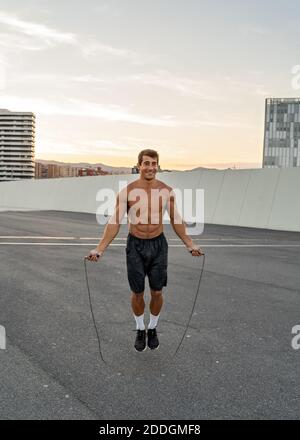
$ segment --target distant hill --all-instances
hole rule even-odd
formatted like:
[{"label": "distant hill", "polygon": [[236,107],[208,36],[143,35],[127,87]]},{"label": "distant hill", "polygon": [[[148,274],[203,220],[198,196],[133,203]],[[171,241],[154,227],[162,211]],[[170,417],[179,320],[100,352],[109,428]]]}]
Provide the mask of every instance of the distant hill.
[{"label": "distant hill", "polygon": [[202,167],[197,167],[189,171],[203,170],[205,169],[216,170],[222,170],[231,169],[235,170],[250,169],[261,169],[261,164],[254,162],[233,162],[223,163],[219,162],[221,163],[216,163],[206,164],[206,166]]},{"label": "distant hill", "polygon": [[[131,167],[117,167],[111,166],[101,163],[88,163],[84,162],[76,163],[69,163],[52,160],[35,159],[37,163],[38,162],[44,164],[55,164],[61,166],[65,166],[85,168],[94,167],[92,168],[101,167],[102,170],[116,174],[120,173],[121,174],[131,174]],[[163,169],[163,171],[167,171],[170,172],[174,171],[181,172],[203,170],[222,170],[230,168],[235,169],[234,164],[230,163],[221,163],[219,164],[212,164],[212,166],[203,167],[199,166],[192,169],[184,170]],[[257,164],[253,163],[254,164],[242,163],[237,163],[237,169],[258,168]]]},{"label": "distant hill", "polygon": [[[66,166],[73,167],[86,168],[93,167],[91,168],[101,167],[102,170],[116,174],[120,173],[121,174],[131,174],[132,170],[132,168],[128,167],[117,167],[109,166],[105,164],[101,163],[96,163],[94,164],[82,162],[80,163],[69,163],[52,160],[45,160],[36,158],[35,161],[44,164],[54,164],[60,166]],[[171,172],[173,171],[177,171],[179,170],[177,170],[167,169],[162,171],[167,171]]]},{"label": "distant hill", "polygon": [[199,167],[197,167],[195,168],[187,170],[184,170],[184,172],[189,171],[195,171],[204,170],[213,169],[217,169],[215,168]]},{"label": "distant hill", "polygon": [[35,161],[43,164],[54,164],[60,166],[67,166],[72,167],[87,168],[91,167],[95,168],[100,166],[102,170],[109,172],[118,173],[122,173],[131,174],[131,168],[127,167],[115,167],[106,165],[102,163],[96,163],[94,164],[82,162],[80,163],[69,163],[52,160],[47,160],[37,159],[37,157]]}]

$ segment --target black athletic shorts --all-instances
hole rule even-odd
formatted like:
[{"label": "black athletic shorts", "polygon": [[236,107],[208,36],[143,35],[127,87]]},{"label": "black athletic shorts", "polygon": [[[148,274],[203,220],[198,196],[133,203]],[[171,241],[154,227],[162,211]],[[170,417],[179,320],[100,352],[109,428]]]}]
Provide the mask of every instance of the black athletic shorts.
[{"label": "black athletic shorts", "polygon": [[127,271],[129,284],[133,293],[142,293],[145,289],[145,276],[148,276],[150,288],[154,290],[162,290],[162,287],[167,285],[168,248],[168,243],[163,232],[156,237],[148,239],[141,239],[129,233],[127,238],[126,255]]}]

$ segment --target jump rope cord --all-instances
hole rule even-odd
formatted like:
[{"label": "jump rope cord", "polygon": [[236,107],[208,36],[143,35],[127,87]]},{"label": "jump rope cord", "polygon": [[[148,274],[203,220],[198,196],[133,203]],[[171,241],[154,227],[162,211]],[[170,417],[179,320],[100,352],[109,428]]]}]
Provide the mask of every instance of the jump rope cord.
[{"label": "jump rope cord", "polygon": [[100,336],[99,335],[98,330],[94,316],[92,303],[91,296],[88,279],[87,269],[86,262],[86,257],[84,260],[85,271],[87,286],[89,301],[90,309],[95,329],[98,342],[99,350],[100,357],[104,364],[108,365],[105,360],[102,353],[101,346]]},{"label": "jump rope cord", "polygon": [[[100,357],[104,364],[108,366],[111,366],[105,361],[101,348],[101,341],[98,330],[96,322],[94,315],[89,284],[87,270],[86,262],[86,258],[84,258],[85,273],[88,293],[90,309],[94,326],[95,329],[98,342],[99,351]],[[198,296],[202,278],[204,268],[205,260],[205,254],[203,254],[203,261],[197,289],[192,309],[188,320],[183,335],[173,356],[171,357],[173,358],[175,357],[184,339],[193,315]]]},{"label": "jump rope cord", "polygon": [[205,261],[205,254],[203,254],[203,260],[202,264],[201,273],[199,279],[198,285],[196,293],[194,300],[193,306],[188,320],[181,340],[173,356],[173,358],[175,357],[184,339],[194,312],[194,311],[198,296],[202,278]]}]

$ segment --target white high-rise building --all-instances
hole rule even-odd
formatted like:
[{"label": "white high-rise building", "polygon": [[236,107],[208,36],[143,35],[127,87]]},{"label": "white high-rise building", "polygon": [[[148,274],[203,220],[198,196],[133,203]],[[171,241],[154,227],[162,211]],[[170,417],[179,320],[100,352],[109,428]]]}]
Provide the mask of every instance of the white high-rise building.
[{"label": "white high-rise building", "polygon": [[300,98],[267,98],[265,105],[265,127],[264,140],[263,163],[263,168],[286,167],[300,167]]},{"label": "white high-rise building", "polygon": [[35,115],[30,112],[14,112],[4,109],[0,109],[0,181],[6,181],[26,179],[34,179],[35,175],[35,165],[34,161],[35,155]]}]

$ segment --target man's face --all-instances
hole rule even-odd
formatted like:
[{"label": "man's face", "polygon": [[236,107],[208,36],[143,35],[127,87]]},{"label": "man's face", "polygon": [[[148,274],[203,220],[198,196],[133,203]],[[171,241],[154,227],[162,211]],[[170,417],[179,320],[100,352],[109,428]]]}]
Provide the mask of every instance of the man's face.
[{"label": "man's face", "polygon": [[149,156],[145,155],[144,154],[143,159],[141,165],[139,166],[140,172],[141,177],[142,177],[147,180],[151,180],[154,179],[156,174],[158,170],[158,165],[157,158],[153,158]]}]

